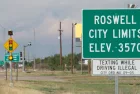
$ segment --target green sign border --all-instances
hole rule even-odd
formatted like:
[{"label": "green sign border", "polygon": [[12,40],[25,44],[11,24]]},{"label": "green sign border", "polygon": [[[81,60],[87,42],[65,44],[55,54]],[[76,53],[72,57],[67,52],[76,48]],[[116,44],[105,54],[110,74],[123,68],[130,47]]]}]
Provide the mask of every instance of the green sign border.
[{"label": "green sign border", "polygon": [[[18,55],[17,58],[18,56],[18,61],[16,61],[12,60],[13,64],[14,63],[20,62],[20,53],[12,53],[12,54],[14,58],[14,54],[18,54]],[[11,62],[9,61],[10,60],[6,61],[6,57],[9,57],[7,56],[6,56],[8,53],[5,54],[4,61],[5,62]]]},{"label": "green sign border", "polygon": [[125,10],[140,10],[140,8],[105,8],[107,9],[99,8],[94,9],[90,8],[92,9],[82,9],[81,15],[82,13],[81,17],[82,15],[81,19],[82,17],[82,32],[81,36],[82,40],[82,53],[81,51],[82,55],[82,59],[87,59],[100,60],[104,59],[105,60],[111,60],[115,59],[120,60],[125,60],[123,59],[130,60],[131,59],[132,61],[132,59],[139,60],[140,60],[140,58],[135,57],[137,58],[84,58],[83,44],[83,17],[84,19],[83,15],[83,11],[88,10],[122,10],[120,9]]}]

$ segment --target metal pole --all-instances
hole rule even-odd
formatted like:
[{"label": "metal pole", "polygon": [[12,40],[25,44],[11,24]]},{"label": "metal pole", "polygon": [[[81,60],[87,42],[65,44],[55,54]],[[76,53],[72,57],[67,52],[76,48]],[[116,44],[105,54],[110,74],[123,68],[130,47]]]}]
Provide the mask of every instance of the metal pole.
[{"label": "metal pole", "polygon": [[[5,29],[4,27],[3,38],[3,42],[5,42]],[[5,59],[4,61],[4,72],[6,70]],[[6,52],[5,48],[4,51],[4,57],[6,53]]]},{"label": "metal pole", "polygon": [[[118,75],[115,75],[115,94],[118,94]],[[135,7],[134,3],[131,7],[129,3],[127,7],[130,8],[134,8]]]},{"label": "metal pole", "polygon": [[[12,75],[12,61],[10,61],[10,86],[13,86],[13,82]],[[13,53],[10,53],[10,57],[12,54]]]},{"label": "metal pole", "polygon": [[34,50],[34,68],[33,66],[35,72],[36,64],[36,57],[35,52],[36,48],[35,50],[36,47],[35,42],[35,28],[34,31],[34,47],[35,45]]},{"label": "metal pole", "polygon": [[25,46],[23,46],[23,72],[25,72]]},{"label": "metal pole", "polygon": [[82,70],[83,65],[82,58],[82,37],[80,43],[81,41],[81,74],[83,74],[83,68]]},{"label": "metal pole", "polygon": [[6,81],[7,79],[7,62],[5,62],[6,72]]},{"label": "metal pole", "polygon": [[[7,79],[7,62],[5,60],[5,64],[6,72],[5,71],[6,81]],[[6,55],[6,50],[5,53]]]},{"label": "metal pole", "polygon": [[73,75],[73,30],[74,24],[72,22],[72,48],[71,61],[71,72]]},{"label": "metal pole", "polygon": [[[7,63],[4,59],[4,67],[6,79],[7,81]],[[5,40],[5,31],[6,31],[4,27],[4,42]],[[6,50],[4,50],[4,55],[6,55]]]},{"label": "metal pole", "polygon": [[35,72],[36,64],[35,66],[36,60],[34,55],[34,70]]},{"label": "metal pole", "polygon": [[115,94],[118,94],[118,75],[116,73],[115,78]]},{"label": "metal pole", "polygon": [[28,52],[28,64],[29,62],[29,50]]},{"label": "metal pole", "polygon": [[16,81],[18,81],[18,63],[16,64],[17,72],[16,77]]},{"label": "metal pole", "polygon": [[41,69],[41,61],[42,61],[40,57],[40,71]]}]

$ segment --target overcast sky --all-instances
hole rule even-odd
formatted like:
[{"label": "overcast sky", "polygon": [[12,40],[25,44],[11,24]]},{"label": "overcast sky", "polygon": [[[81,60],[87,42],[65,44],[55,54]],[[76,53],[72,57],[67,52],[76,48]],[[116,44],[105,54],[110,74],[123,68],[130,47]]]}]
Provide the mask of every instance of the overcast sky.
[{"label": "overcast sky", "polygon": [[[85,8],[94,8],[92,9],[101,8],[127,8],[127,4],[129,3],[133,3],[138,5],[140,2],[139,0],[0,0],[0,23],[3,27],[7,28],[6,29],[5,35],[6,37],[4,42],[4,29],[0,27],[0,59],[3,59],[4,55],[4,49],[3,44],[9,37],[8,35],[7,37],[7,32],[10,28],[14,31],[14,35],[13,37],[15,40],[19,45],[15,52],[19,52],[22,51],[24,45],[28,44],[28,42],[32,42],[32,46],[31,47],[27,47],[27,53],[28,51],[31,57],[32,57],[35,53],[37,57],[41,57],[41,58],[58,53],[59,53],[59,38],[58,40],[59,32],[58,33],[59,25],[59,21],[62,21],[62,27],[63,31],[62,36],[62,41],[63,55],[65,55],[71,52],[71,26],[72,22],[82,23],[81,22],[81,10]],[[74,52],[80,52],[80,49],[75,47],[77,43],[74,43]],[[34,34],[33,29],[35,29],[36,35],[36,41],[34,45]],[[36,47],[35,49],[35,45],[36,43]]]}]

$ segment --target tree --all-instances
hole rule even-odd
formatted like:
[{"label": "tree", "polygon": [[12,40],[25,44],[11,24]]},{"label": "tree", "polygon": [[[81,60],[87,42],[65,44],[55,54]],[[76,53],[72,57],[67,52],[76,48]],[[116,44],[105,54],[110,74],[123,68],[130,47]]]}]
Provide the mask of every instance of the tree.
[{"label": "tree", "polygon": [[61,61],[59,59],[60,55],[56,54],[53,56],[51,56],[47,58],[48,68],[51,70],[55,70],[60,69],[60,65],[59,61]]},{"label": "tree", "polygon": [[54,65],[55,61],[54,63],[54,58],[55,57],[52,56],[48,57],[47,61],[49,66],[47,67],[51,70],[55,70]]},{"label": "tree", "polygon": [[73,65],[75,66],[80,64],[78,62],[81,60],[78,55],[79,54],[74,54],[73,58],[74,56],[74,64]]},{"label": "tree", "polygon": [[[42,68],[46,68],[50,70],[62,70],[62,67],[60,65],[60,54],[56,54],[51,56],[46,57],[43,59],[37,58],[36,61],[36,67]],[[69,55],[66,55],[62,57],[63,67],[63,69],[65,65],[68,66],[64,69],[70,70],[71,66],[71,54],[67,54]],[[80,69],[80,64],[77,62],[81,61],[81,54],[80,53],[78,54],[74,53],[73,56],[73,66],[78,69],[79,67]],[[31,64],[35,63],[33,62],[33,60]],[[40,65],[40,61],[42,61],[41,63]],[[27,64],[27,66],[31,66],[29,65]]]}]

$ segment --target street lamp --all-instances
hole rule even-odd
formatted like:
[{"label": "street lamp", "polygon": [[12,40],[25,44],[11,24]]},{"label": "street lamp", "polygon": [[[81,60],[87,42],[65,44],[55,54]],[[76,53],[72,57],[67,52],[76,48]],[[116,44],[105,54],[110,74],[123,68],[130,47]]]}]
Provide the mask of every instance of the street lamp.
[{"label": "street lamp", "polygon": [[27,43],[29,44],[23,46],[23,72],[25,72],[25,48],[29,46],[31,46],[31,42]]}]

